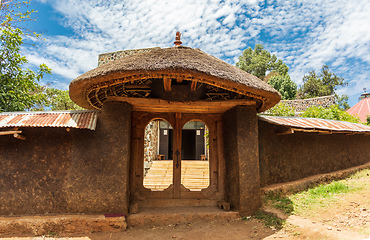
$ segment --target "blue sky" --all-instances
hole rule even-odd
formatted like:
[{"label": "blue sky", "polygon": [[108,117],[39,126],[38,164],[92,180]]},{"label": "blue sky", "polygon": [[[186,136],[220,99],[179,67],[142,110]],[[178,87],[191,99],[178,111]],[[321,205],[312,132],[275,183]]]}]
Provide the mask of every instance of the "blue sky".
[{"label": "blue sky", "polygon": [[351,107],[356,103],[365,86],[370,92],[370,0],[290,0],[133,0],[120,1],[112,0],[39,0],[30,7],[38,10],[36,22],[32,23],[32,28],[43,34],[44,41],[29,39],[34,45],[25,45],[21,51],[27,56],[30,66],[36,66],[45,62],[52,70],[54,75],[45,77],[43,83],[51,82],[53,87],[67,89],[70,82],[79,75],[97,66],[97,57],[101,53],[130,49],[153,47],[172,47],[176,31],[181,31],[183,45],[200,49],[229,63],[235,65],[243,50],[256,44],[263,44],[266,49],[271,52],[288,65],[291,79],[301,86],[303,76],[312,70],[319,71],[323,64],[327,64],[331,70],[344,79],[349,85],[338,90],[337,94],[349,94]]}]

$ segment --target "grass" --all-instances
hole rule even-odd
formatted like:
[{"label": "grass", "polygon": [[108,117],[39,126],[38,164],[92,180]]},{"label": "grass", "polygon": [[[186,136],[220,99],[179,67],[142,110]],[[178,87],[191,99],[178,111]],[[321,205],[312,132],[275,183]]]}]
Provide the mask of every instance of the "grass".
[{"label": "grass", "polygon": [[[299,193],[293,194],[289,196],[285,196],[279,193],[269,192],[265,195],[263,201],[266,206],[278,209],[289,215],[294,213],[297,214],[309,215],[314,212],[336,202],[341,195],[348,193],[355,192],[362,189],[369,184],[370,184],[367,178],[370,174],[370,169],[366,169],[357,172],[351,175],[344,180],[334,181],[330,183],[320,185]],[[280,230],[284,224],[283,220],[279,219],[275,216],[260,211],[255,214],[254,218],[262,220],[266,226],[272,226]],[[350,180],[360,179],[365,178],[364,182],[352,181]]]},{"label": "grass", "polygon": [[268,192],[265,196],[263,200],[264,202],[267,206],[271,206],[282,211],[286,214],[291,214],[293,211],[294,210],[293,203],[290,198],[286,196],[282,196],[280,193],[276,194],[272,192]]},{"label": "grass", "polygon": [[[348,179],[338,181],[334,181],[328,184],[322,184],[309,190],[294,194],[289,197],[292,200],[294,208],[294,213],[298,214],[302,214],[304,212],[308,213],[313,211],[317,211],[317,209],[328,206],[328,205],[336,202],[341,195],[347,193],[354,192],[362,188],[360,186],[356,186],[350,183],[349,180],[352,177],[346,178]],[[358,178],[360,178],[360,174],[364,174],[359,172]]]},{"label": "grass", "polygon": [[[267,227],[274,227],[274,228],[279,230],[282,229],[285,223],[285,221],[281,219],[280,219],[276,216],[259,210],[256,213],[253,217],[254,219],[258,219],[262,221]],[[250,218],[248,218],[243,218],[243,220],[246,220]]]}]

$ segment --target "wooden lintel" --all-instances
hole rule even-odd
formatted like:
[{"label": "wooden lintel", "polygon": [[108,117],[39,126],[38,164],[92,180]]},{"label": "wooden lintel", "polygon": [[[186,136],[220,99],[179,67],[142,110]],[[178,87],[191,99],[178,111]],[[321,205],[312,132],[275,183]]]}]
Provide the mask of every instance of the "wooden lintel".
[{"label": "wooden lintel", "polygon": [[172,79],[170,78],[163,78],[164,87],[165,91],[171,91],[171,85]]},{"label": "wooden lintel", "polygon": [[282,132],[276,132],[277,135],[284,135],[293,134],[294,132],[294,130],[290,128],[286,131]]},{"label": "wooden lintel", "polygon": [[112,96],[108,97],[107,101],[119,101],[126,102],[132,105],[132,110],[140,112],[172,112],[195,113],[222,113],[236,106],[241,105],[255,106],[257,101],[241,99],[237,100],[213,101],[206,101],[180,102],[169,101],[161,99],[147,98],[118,97]]},{"label": "wooden lintel", "polygon": [[0,135],[8,135],[19,134],[23,132],[20,130],[17,130],[13,131],[0,131]]},{"label": "wooden lintel", "polygon": [[195,91],[197,87],[197,81],[192,81],[191,86],[191,91]]}]

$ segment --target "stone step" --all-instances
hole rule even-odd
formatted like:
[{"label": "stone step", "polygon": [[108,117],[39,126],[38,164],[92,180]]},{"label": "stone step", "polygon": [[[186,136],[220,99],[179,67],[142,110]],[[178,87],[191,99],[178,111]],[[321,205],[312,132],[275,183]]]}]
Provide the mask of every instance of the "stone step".
[{"label": "stone step", "polygon": [[[192,190],[198,191],[209,186],[209,163],[205,161],[182,161],[181,182],[183,185]],[[154,161],[151,167],[148,171],[144,180],[144,186],[153,190],[162,190],[168,187],[172,183],[173,175],[173,161],[167,160],[162,161]]]},{"label": "stone step", "polygon": [[127,218],[128,226],[132,227],[135,226],[165,226],[179,224],[184,224],[199,221],[229,221],[238,219],[240,217],[238,213],[233,211],[227,212],[218,208],[214,206],[210,207],[199,206],[187,207],[178,207],[139,207],[139,213],[135,214],[130,214]]}]

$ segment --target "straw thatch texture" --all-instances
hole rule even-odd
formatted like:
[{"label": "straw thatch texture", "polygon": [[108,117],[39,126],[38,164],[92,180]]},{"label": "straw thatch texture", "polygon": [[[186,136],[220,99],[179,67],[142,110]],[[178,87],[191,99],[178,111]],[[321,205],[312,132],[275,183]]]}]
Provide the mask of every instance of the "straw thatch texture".
[{"label": "straw thatch texture", "polygon": [[173,47],[164,49],[156,49],[152,51],[140,53],[133,55],[104,64],[83,74],[71,82],[70,87],[70,93],[71,99],[81,106],[87,108],[91,108],[86,100],[85,93],[91,86],[116,79],[122,79],[130,76],[142,74],[155,74],[174,75],[178,76],[180,74],[187,77],[191,77],[198,81],[232,91],[236,91],[254,96],[264,103],[258,111],[263,111],[275,105],[280,99],[279,93],[273,88],[256,77],[252,75],[199,50],[186,47]]}]

